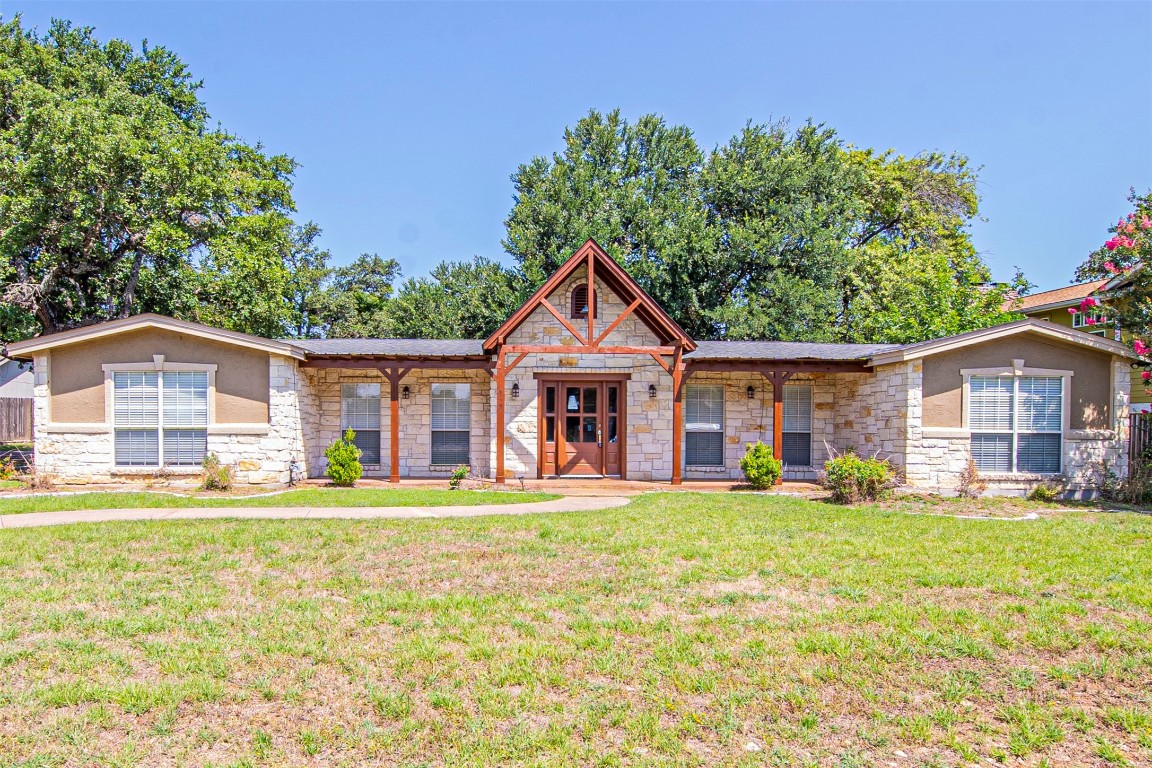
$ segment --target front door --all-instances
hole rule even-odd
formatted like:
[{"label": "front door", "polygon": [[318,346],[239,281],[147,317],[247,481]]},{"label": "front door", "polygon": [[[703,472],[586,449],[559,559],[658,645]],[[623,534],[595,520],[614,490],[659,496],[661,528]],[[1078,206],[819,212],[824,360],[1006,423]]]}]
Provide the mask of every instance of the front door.
[{"label": "front door", "polygon": [[542,476],[596,477],[621,476],[623,433],[623,381],[542,382],[541,393],[540,472]]}]

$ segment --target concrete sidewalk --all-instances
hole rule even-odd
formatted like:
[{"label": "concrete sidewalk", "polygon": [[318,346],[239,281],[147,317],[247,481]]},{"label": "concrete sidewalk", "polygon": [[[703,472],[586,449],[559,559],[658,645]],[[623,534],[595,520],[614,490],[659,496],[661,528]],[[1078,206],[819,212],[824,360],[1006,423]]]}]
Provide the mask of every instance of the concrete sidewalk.
[{"label": "concrete sidewalk", "polygon": [[0,529],[21,528],[113,521],[197,519],[384,519],[441,518],[531,514],[557,512],[590,511],[625,506],[631,499],[619,496],[565,497],[544,502],[456,506],[368,507],[256,507],[158,508],[86,510],[0,515]]}]

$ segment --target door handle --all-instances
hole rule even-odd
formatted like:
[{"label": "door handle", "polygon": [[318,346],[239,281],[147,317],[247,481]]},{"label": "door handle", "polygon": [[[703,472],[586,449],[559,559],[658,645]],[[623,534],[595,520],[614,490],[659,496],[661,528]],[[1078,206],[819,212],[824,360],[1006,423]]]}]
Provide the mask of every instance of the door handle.
[{"label": "door handle", "polygon": [[602,431],[600,426],[598,423],[597,430],[597,443],[598,447],[602,447]]}]

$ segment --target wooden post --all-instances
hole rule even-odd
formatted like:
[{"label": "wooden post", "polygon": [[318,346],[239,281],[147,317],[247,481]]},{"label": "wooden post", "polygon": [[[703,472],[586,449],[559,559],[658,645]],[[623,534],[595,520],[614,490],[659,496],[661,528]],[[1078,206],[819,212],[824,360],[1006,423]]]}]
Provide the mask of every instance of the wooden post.
[{"label": "wooden post", "polygon": [[671,371],[673,391],[672,460],[673,464],[672,471],[671,485],[677,486],[682,484],[682,454],[684,435],[682,393],[682,385],[684,372],[681,358],[683,350],[679,347],[673,357]]},{"label": "wooden post", "polygon": [[[778,460],[782,460],[783,454],[783,389],[786,382],[792,377],[792,373],[776,369],[762,373],[771,383],[773,391],[773,455]],[[782,485],[782,478],[776,482]]]},{"label": "wooden post", "polygon": [[588,343],[592,344],[595,338],[594,331],[594,317],[596,313],[596,296],[594,274],[594,257],[593,252],[589,250],[587,270],[588,290],[588,314],[587,335]]},{"label": "wooden post", "polygon": [[495,484],[505,484],[505,383],[506,379],[505,354],[503,350],[498,350],[497,355],[497,363],[494,378],[496,390],[496,408],[495,419],[496,441],[496,451]]},{"label": "wooden post", "polygon": [[389,455],[390,471],[389,483],[399,483],[400,478],[399,435],[399,389],[400,379],[396,370],[392,370],[387,373],[390,386],[390,451]]}]

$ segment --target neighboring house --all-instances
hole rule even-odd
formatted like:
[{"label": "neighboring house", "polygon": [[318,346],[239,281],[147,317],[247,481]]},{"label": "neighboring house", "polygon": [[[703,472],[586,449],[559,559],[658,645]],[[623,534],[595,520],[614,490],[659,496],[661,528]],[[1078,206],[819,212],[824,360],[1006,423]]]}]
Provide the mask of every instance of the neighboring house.
[{"label": "neighboring house", "polygon": [[368,477],[444,477],[460,464],[497,481],[543,477],[611,477],[679,483],[684,479],[737,479],[746,443],[763,440],[784,460],[788,478],[813,479],[832,451],[854,450],[891,459],[912,487],[954,488],[972,455],[995,491],[1019,492],[1045,479],[1062,478],[1073,492],[1092,493],[1104,460],[1121,473],[1125,471],[1130,351],[1119,342],[1033,319],[912,345],[829,344],[764,341],[697,341],[690,338],[596,243],[588,241],[488,339],[446,341],[373,339],[271,340],[148,314],[15,343],[7,354],[35,362],[36,466],[64,482],[104,481],[196,472],[206,450],[237,467],[240,482],[285,483],[294,460],[309,477],[324,474],[323,449],[347,429],[355,430]]},{"label": "neighboring house", "polygon": [[29,399],[33,397],[33,378],[31,367],[28,363],[10,359],[0,358],[0,398],[6,398]]},{"label": "neighboring house", "polygon": [[[1016,298],[1004,304],[1006,310],[1018,312],[1027,317],[1050,322],[1100,337],[1129,342],[1115,322],[1108,321],[1102,312],[1080,311],[1081,302],[1090,296],[1103,304],[1107,303],[1108,292],[1122,286],[1126,279],[1123,275],[1115,278],[1090,281]],[[1152,412],[1152,394],[1141,377],[1142,368],[1130,368],[1131,411],[1136,412]]]}]

